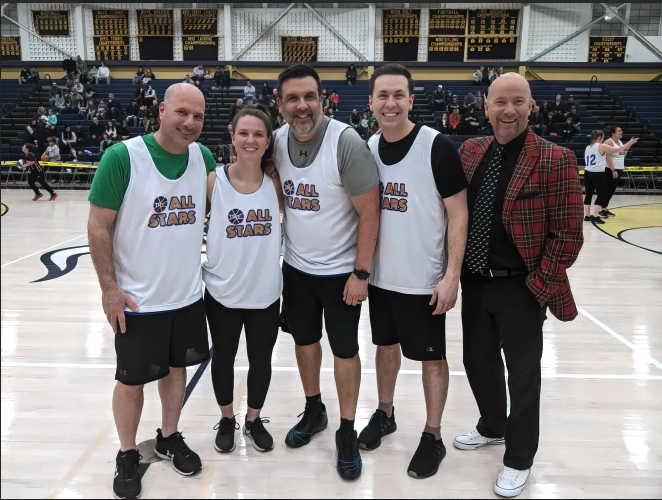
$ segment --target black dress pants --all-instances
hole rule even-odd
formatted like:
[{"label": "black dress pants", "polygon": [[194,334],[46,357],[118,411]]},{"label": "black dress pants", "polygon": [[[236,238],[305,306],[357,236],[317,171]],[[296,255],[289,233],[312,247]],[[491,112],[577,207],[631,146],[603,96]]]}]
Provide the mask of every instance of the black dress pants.
[{"label": "black dress pants", "polygon": [[[481,435],[491,438],[505,437],[506,449],[503,462],[505,466],[524,471],[531,467],[538,447],[539,433],[539,409],[541,384],[542,328],[546,315],[546,306],[541,307],[532,293],[526,286],[524,276],[508,278],[486,278],[462,275],[463,360],[469,382],[480,412],[480,419],[476,428]],[[503,349],[508,371],[508,388],[510,395],[510,414],[507,413],[506,381],[501,353]]]}]

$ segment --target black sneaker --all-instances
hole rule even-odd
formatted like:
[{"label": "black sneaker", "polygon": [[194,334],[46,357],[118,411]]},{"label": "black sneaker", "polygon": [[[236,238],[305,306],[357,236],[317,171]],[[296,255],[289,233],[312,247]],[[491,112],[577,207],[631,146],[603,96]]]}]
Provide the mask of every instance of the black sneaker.
[{"label": "black sneaker", "polygon": [[251,440],[254,447],[257,451],[263,452],[272,450],[274,446],[274,441],[272,437],[263,425],[265,423],[269,423],[269,420],[258,417],[252,422],[246,420],[244,427],[244,435]]},{"label": "black sneaker", "polygon": [[608,212],[608,211],[603,210],[598,213],[599,217],[604,218],[609,218],[610,216]]},{"label": "black sneaker", "polygon": [[224,417],[214,426],[213,430],[218,430],[214,443],[214,447],[218,452],[225,453],[229,453],[235,450],[236,446],[234,438],[234,431],[239,429],[239,426],[236,421],[235,417],[230,418]]},{"label": "black sneaker", "polygon": [[307,403],[303,413],[297,416],[303,415],[302,419],[288,433],[285,440],[286,445],[293,448],[298,448],[310,443],[313,435],[322,431],[328,426],[328,419],[325,406],[322,402],[318,408],[311,409]]},{"label": "black sneaker", "polygon": [[585,216],[584,219],[585,222],[592,222],[592,217],[590,216]]},{"label": "black sneaker", "polygon": [[611,211],[608,210],[603,211],[610,217],[615,217],[615,213],[614,215]]},{"label": "black sneaker", "polygon": [[441,463],[446,454],[446,449],[441,439],[437,441],[434,435],[423,432],[421,440],[417,449],[410,463],[408,470],[409,475],[416,478],[425,478],[430,477],[436,474]]},{"label": "black sneaker", "polygon": [[592,222],[595,224],[604,224],[605,222],[600,217],[596,216],[592,216],[591,218],[591,222]]},{"label": "black sneaker", "polygon": [[371,417],[369,423],[361,432],[358,439],[360,448],[366,450],[371,451],[377,449],[381,444],[381,438],[393,433],[397,430],[397,426],[394,415],[394,408],[392,411],[392,416],[388,417],[384,411],[377,409]]},{"label": "black sneaker", "polygon": [[356,431],[346,432],[339,430],[336,433],[337,461],[337,470],[339,474],[343,479],[352,480],[358,479],[362,471],[362,461],[359,449],[359,445]]},{"label": "black sneaker", "polygon": [[157,435],[156,444],[154,450],[156,455],[163,459],[171,461],[176,472],[186,476],[189,476],[201,470],[202,466],[200,457],[187,446],[181,433],[177,432],[165,438],[162,436],[161,429],[157,429]]},{"label": "black sneaker", "polygon": [[113,490],[115,498],[122,499],[138,499],[141,493],[141,479],[140,475],[139,462],[141,458],[137,450],[128,450],[125,452],[118,452],[116,459],[116,469],[113,484]]}]

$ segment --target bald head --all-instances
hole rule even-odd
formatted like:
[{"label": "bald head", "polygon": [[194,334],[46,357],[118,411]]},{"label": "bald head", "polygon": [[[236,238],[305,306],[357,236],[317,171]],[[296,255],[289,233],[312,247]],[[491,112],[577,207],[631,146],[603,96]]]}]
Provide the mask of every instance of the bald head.
[{"label": "bald head", "polygon": [[485,112],[494,130],[496,140],[502,145],[506,144],[524,132],[528,127],[528,117],[531,113],[531,109],[533,102],[529,85],[526,79],[517,73],[508,73],[498,77],[490,86],[488,97],[485,103]]},{"label": "bald head", "polygon": [[164,98],[164,102],[167,104],[182,97],[194,100],[198,97],[204,108],[204,96],[198,87],[185,83],[177,83],[170,86],[166,91]]}]

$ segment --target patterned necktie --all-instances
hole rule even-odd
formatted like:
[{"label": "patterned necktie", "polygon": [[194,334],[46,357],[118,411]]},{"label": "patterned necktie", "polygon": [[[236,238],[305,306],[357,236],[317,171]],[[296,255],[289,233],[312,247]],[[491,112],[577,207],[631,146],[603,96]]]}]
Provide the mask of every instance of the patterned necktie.
[{"label": "patterned necktie", "polygon": [[466,254],[466,259],[469,269],[476,274],[480,269],[488,267],[489,235],[498,178],[501,168],[502,148],[495,140],[492,156],[480,186],[475,205],[469,233]]}]

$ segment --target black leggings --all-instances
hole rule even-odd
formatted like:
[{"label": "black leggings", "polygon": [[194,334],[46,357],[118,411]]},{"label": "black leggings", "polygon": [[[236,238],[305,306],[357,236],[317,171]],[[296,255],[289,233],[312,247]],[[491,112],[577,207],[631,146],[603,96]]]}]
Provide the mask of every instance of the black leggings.
[{"label": "black leggings", "polygon": [[618,176],[617,178],[614,178],[611,170],[606,168],[606,172],[608,187],[608,194],[607,207],[611,200],[618,186],[623,171],[618,169],[615,170]]},{"label": "black leggings", "polygon": [[585,171],[584,175],[585,181],[585,192],[584,205],[591,205],[591,203],[594,192],[597,192],[597,196],[595,204],[603,208],[608,207],[609,193],[607,181],[607,177],[605,172],[595,172]]},{"label": "black leggings", "polygon": [[52,195],[55,194],[54,190],[49,186],[45,179],[45,176],[43,172],[30,171],[28,175],[28,183],[33,190],[35,194],[39,196],[40,192],[36,185],[37,180],[41,185],[43,189],[44,189]]},{"label": "black leggings", "polygon": [[280,308],[280,298],[265,309],[242,309],[228,308],[216,301],[206,290],[204,300],[214,349],[211,372],[214,391],[219,406],[227,406],[233,402],[234,382],[234,365],[243,326],[245,327],[247,351],[249,366],[247,381],[247,405],[253,409],[259,409],[263,407],[271,380],[271,356],[278,335]]}]

